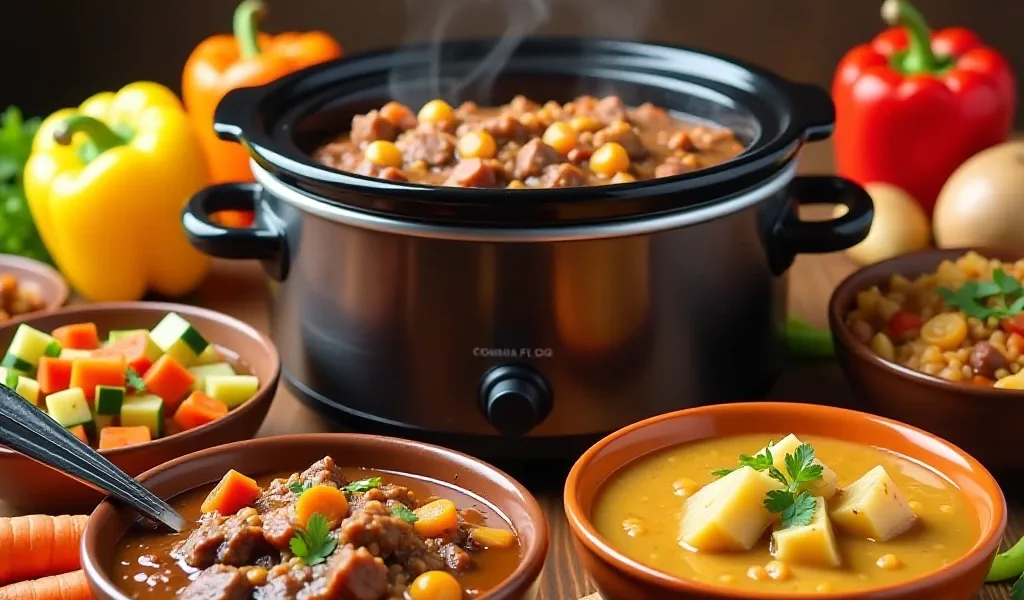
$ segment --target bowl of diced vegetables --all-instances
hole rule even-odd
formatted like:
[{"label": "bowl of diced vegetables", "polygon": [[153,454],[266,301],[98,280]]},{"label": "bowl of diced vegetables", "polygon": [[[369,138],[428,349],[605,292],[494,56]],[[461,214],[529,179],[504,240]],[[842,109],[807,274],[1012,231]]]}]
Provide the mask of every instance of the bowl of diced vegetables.
[{"label": "bowl of diced vegetables", "polygon": [[[52,313],[19,317],[0,327],[0,385],[8,386],[133,477],[168,460],[205,448],[253,437],[267,415],[279,381],[280,363],[276,348],[268,338],[250,326],[227,315],[194,306],[149,302],[127,302],[71,306]],[[0,445],[0,501],[36,512],[82,512],[98,503],[103,498],[91,488]]]}]

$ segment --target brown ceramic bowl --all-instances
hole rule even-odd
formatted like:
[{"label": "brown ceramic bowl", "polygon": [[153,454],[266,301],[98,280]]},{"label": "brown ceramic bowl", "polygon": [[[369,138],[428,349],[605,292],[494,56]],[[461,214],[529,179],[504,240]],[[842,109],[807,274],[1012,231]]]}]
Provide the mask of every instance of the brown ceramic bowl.
[{"label": "brown ceramic bowl", "polygon": [[[300,470],[328,454],[342,464],[425,477],[460,489],[485,500],[512,525],[522,544],[521,561],[517,569],[497,587],[479,596],[479,600],[533,600],[537,597],[538,583],[547,555],[549,540],[548,528],[543,511],[531,494],[519,483],[494,467],[463,454],[437,446],[395,438],[356,434],[307,434],[264,438],[217,447],[185,456],[144,473],[139,480],[160,497],[168,499],[194,488],[216,482],[230,469],[252,474]],[[82,541],[82,563],[96,600],[128,600],[109,575],[115,548],[138,516],[133,511],[106,500],[92,514]]]},{"label": "brown ceramic bowl", "polygon": [[[152,328],[169,312],[177,312],[192,323],[206,338],[249,369],[260,380],[261,390],[250,400],[224,417],[202,427],[164,437],[142,445],[102,451],[103,455],[123,470],[134,476],[172,459],[213,446],[239,440],[250,439],[259,429],[271,405],[279,381],[280,363],[276,348],[268,338],[241,321],[217,312],[189,305],[149,302],[122,302],[70,306],[46,315],[32,314],[17,318],[0,327],[0,348],[6,349],[19,325],[24,323],[46,332],[63,325],[79,322],[94,322],[102,333],[114,329]],[[23,512],[85,514],[92,510],[103,496],[81,483],[9,449],[0,446],[0,500]]]},{"label": "brown ceramic bowl", "polygon": [[900,274],[911,279],[926,272],[934,272],[942,261],[956,258],[972,250],[986,257],[1012,262],[1024,257],[1024,249],[975,248],[971,249],[929,250],[912,253],[862,268],[851,275],[838,286],[831,297],[828,310],[830,327],[834,338],[837,358],[860,402],[866,410],[917,426],[954,443],[968,451],[988,468],[999,473],[1024,470],[1024,454],[1010,451],[1020,439],[1020,423],[1024,421],[1024,391],[998,389],[945,380],[884,360],[856,338],[845,323],[846,316],[856,306],[856,294],[875,285],[884,286],[892,275]]},{"label": "brown ceramic bowl", "polygon": [[[572,468],[565,488],[564,505],[579,557],[605,600],[634,600],[644,598],[663,600],[726,600],[776,598],[813,598],[819,600],[963,600],[973,598],[982,585],[1006,527],[1007,511],[1004,495],[994,478],[979,462],[955,446],[920,429],[869,414],[827,406],[792,403],[758,402],[705,406],[650,418],[615,432],[591,447]],[[778,434],[785,432],[821,436],[890,450],[926,464],[942,473],[965,493],[978,514],[981,527],[979,539],[967,554],[934,573],[896,585],[852,592],[780,596],[767,596],[683,579],[658,571],[623,555],[605,541],[589,520],[596,496],[609,476],[635,459],[672,446],[715,437],[757,433]]]},{"label": "brown ceramic bowl", "polygon": [[13,275],[18,281],[20,285],[38,292],[40,299],[46,304],[43,310],[36,313],[53,311],[63,306],[69,298],[69,287],[64,277],[56,270],[48,265],[36,260],[20,256],[5,254],[0,254],[0,275]]}]

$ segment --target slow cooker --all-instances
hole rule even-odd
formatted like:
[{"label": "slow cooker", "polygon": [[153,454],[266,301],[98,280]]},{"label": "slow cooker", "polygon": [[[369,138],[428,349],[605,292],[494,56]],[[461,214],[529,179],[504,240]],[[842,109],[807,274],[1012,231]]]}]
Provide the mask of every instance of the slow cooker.
[{"label": "slow cooker", "polygon": [[[523,41],[487,86],[460,85],[497,41],[473,40],[378,51],[313,67],[264,86],[233,91],[217,106],[215,130],[249,149],[255,182],[213,186],[192,197],[182,217],[192,244],[214,257],[262,260],[271,293],[271,334],[281,353],[285,383],[299,398],[350,427],[435,442],[485,456],[525,459],[573,455],[607,432],[653,415],[699,404],[756,398],[768,392],[782,370],[788,269],[797,254],[845,250],[866,237],[874,210],[869,196],[853,182],[834,176],[796,176],[798,154],[803,145],[830,136],[835,112],[826,92],[728,59],[687,48],[614,40],[533,38]],[[452,105],[465,100],[496,106],[520,93],[541,102],[612,92],[633,106],[648,101],[691,119],[713,122],[735,130],[747,149],[724,164],[677,176],[610,186],[518,190],[456,189],[374,179],[321,166],[308,155],[320,142],[347,129],[352,117],[393,99],[417,107],[441,93]],[[257,223],[249,230],[216,225],[209,215],[228,209],[255,209]],[[808,203],[844,204],[845,215],[828,221],[800,221],[796,207]]]}]

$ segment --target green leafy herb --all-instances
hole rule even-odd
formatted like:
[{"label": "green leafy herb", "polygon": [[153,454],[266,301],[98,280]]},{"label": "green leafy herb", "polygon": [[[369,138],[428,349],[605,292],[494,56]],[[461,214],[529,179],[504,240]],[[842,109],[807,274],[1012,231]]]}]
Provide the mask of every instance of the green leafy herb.
[{"label": "green leafy herb", "polygon": [[291,550],[294,555],[302,559],[304,563],[310,566],[322,563],[333,553],[337,545],[337,539],[330,536],[330,531],[328,522],[324,516],[315,512],[308,520],[305,529],[297,528],[289,544]]},{"label": "green leafy herb", "polygon": [[305,491],[309,489],[313,485],[309,482],[296,481],[288,484],[289,489],[294,493],[300,495]]},{"label": "green leafy herb", "polygon": [[128,386],[132,388],[137,393],[145,393],[146,387],[142,378],[133,367],[129,366],[126,370],[126,378]]},{"label": "green leafy herb", "polygon": [[[748,466],[758,471],[770,470],[774,468],[774,460],[772,455],[770,449],[774,442],[770,440],[764,451],[755,456],[751,456],[746,454],[739,454],[738,463],[740,467]],[[736,468],[726,468],[713,471],[711,474],[717,477],[722,477],[736,470]]]},{"label": "green leafy herb", "polygon": [[374,488],[380,487],[382,484],[382,478],[378,476],[379,477],[369,477],[352,482],[342,487],[342,491],[353,493],[364,493]]},{"label": "green leafy herb", "polygon": [[1017,580],[1012,587],[1010,595],[1011,600],[1024,600],[1024,576],[1023,576]]},{"label": "green leafy herb", "polygon": [[23,171],[31,150],[32,141],[40,124],[40,119],[24,120],[18,108],[10,105],[0,116],[0,253],[21,255],[46,262],[52,262],[39,236],[25,198],[23,184]]},{"label": "green leafy herb", "polygon": [[1024,288],[1018,280],[1001,269],[994,269],[992,281],[968,281],[956,290],[945,287],[936,288],[936,292],[949,307],[961,310],[968,316],[983,320],[990,317],[1005,318],[1012,317],[1024,312]]},{"label": "green leafy herb", "polygon": [[417,515],[410,509],[404,505],[395,503],[391,508],[391,514],[411,524],[416,522],[419,520]]},{"label": "green leafy herb", "polygon": [[1021,538],[1017,543],[1007,550],[997,555],[994,560],[986,577],[986,582],[999,582],[1019,577],[1024,573],[1024,538]]}]

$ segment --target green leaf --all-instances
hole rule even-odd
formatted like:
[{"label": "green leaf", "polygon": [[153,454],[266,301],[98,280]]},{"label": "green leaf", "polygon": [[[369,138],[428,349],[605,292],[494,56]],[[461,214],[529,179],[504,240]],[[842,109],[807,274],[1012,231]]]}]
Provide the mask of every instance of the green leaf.
[{"label": "green leaf", "polygon": [[314,513],[308,519],[306,525],[306,533],[309,539],[311,548],[317,548],[325,544],[330,532],[329,524],[325,517],[319,513]]},{"label": "green leaf", "polygon": [[331,537],[329,523],[321,513],[314,513],[307,521],[305,529],[297,528],[293,537],[289,542],[289,546],[294,555],[302,559],[304,563],[310,566],[322,563],[333,553],[337,546],[337,539]]},{"label": "green leaf", "polygon": [[976,299],[983,299],[1001,294],[1003,291],[998,283],[994,281],[980,281],[975,284],[973,297]]},{"label": "green leaf", "polygon": [[792,493],[784,490],[773,490],[768,492],[766,497],[763,501],[764,507],[770,512],[774,514],[780,514],[793,505],[795,499]]},{"label": "green leaf", "polygon": [[305,533],[301,530],[297,529],[294,535],[289,542],[289,546],[293,554],[296,556],[304,559],[309,556],[309,544]]},{"label": "green leaf", "polygon": [[784,474],[774,466],[768,469],[768,475],[775,480],[778,481],[784,485],[790,485]]},{"label": "green leaf", "polygon": [[1024,575],[1014,583],[1011,589],[1010,596],[1011,600],[1024,600]]},{"label": "green leaf", "polygon": [[745,454],[740,454],[738,460],[740,466],[747,466],[759,471],[762,471],[768,469],[773,466],[774,462],[770,449],[766,448],[762,453],[752,457],[752,456]]},{"label": "green leaf", "polygon": [[404,505],[400,504],[396,504],[391,507],[391,514],[411,524],[416,522],[419,520],[417,515],[410,509]]},{"label": "green leaf", "polygon": [[307,489],[301,481],[296,481],[288,484],[288,487],[290,491],[296,494],[301,494]]},{"label": "green leaf", "polygon": [[995,269],[993,272],[993,281],[1000,289],[1004,295],[1011,295],[1020,293],[1022,290],[1022,285],[1018,280],[1001,269]]},{"label": "green leaf", "polygon": [[1010,313],[1009,316],[1015,316],[1020,313],[1024,311],[1024,297],[1020,297],[1015,300],[1011,305],[1007,307],[1007,312]]},{"label": "green leaf", "polygon": [[133,367],[129,366],[126,370],[126,379],[129,387],[133,388],[138,393],[145,393],[146,387],[144,381],[138,373]]},{"label": "green leaf", "polygon": [[370,477],[351,482],[340,489],[346,492],[363,493],[368,491],[371,489],[380,487],[382,484],[382,478],[378,476],[379,477]]},{"label": "green leaf", "polygon": [[712,475],[719,478],[726,476],[735,471],[736,469],[725,468],[712,471]]},{"label": "green leaf", "polygon": [[795,497],[792,503],[783,511],[780,526],[783,529],[794,527],[804,526],[810,523],[816,506],[816,498],[805,490]]}]

